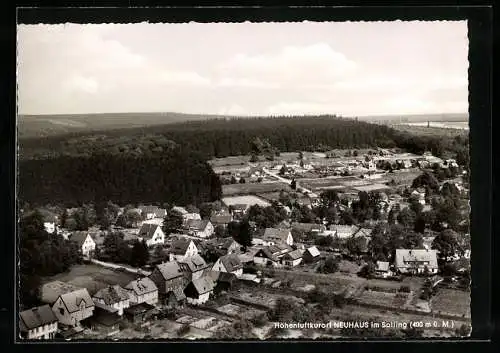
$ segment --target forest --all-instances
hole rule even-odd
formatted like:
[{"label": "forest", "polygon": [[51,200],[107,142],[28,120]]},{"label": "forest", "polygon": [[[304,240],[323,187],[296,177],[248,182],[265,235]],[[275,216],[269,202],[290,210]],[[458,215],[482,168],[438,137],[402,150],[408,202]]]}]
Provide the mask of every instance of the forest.
[{"label": "forest", "polygon": [[115,155],[107,153],[100,153],[89,156],[60,156],[48,159],[23,160],[19,164],[19,197],[21,202],[27,202],[33,205],[58,204],[71,207],[91,202],[112,201],[119,204],[129,204],[165,202],[183,204],[197,204],[218,199],[221,195],[221,186],[218,178],[207,163],[194,153],[177,148],[171,151],[154,155],[144,155],[136,156],[128,154]]},{"label": "forest", "polygon": [[90,133],[74,133],[58,136],[20,139],[20,159],[53,157],[62,154],[77,155],[93,153],[103,149],[117,153],[125,151],[142,151],[169,149],[171,141],[191,150],[201,153],[205,159],[235,155],[248,155],[253,151],[252,141],[258,138],[269,143],[277,152],[315,151],[341,148],[386,147],[403,147],[409,152],[420,153],[427,150],[438,156],[444,151],[454,147],[453,139],[434,136],[417,136],[385,126],[332,116],[314,116],[302,117],[289,117],[225,119],[216,119],[167,124],[161,126],[121,129]]}]

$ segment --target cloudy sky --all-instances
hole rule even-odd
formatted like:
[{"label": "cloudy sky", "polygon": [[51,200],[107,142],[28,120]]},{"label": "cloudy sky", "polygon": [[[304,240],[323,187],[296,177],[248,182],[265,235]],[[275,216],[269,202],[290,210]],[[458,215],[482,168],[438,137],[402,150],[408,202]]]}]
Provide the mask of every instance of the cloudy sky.
[{"label": "cloudy sky", "polygon": [[18,105],[20,114],[55,114],[129,112],[171,112],[246,115],[307,114],[326,113],[347,116],[438,113],[465,113],[468,109],[467,68],[468,39],[466,22],[398,22],[295,23],[183,24],[23,25],[18,26]]}]

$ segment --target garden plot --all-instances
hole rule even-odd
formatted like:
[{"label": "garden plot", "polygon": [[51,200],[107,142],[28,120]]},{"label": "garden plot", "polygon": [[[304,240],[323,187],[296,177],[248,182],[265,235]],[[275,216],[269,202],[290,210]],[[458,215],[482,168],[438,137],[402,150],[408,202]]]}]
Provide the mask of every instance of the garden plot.
[{"label": "garden plot", "polygon": [[444,314],[470,318],[471,313],[470,310],[470,294],[471,293],[459,290],[440,288],[435,296],[431,300],[431,308],[433,312]]},{"label": "garden plot", "polygon": [[270,203],[265,200],[253,195],[245,195],[243,196],[224,197],[222,200],[228,207],[239,204],[250,205],[250,206],[254,205],[258,205],[262,207],[265,207],[270,206]]},{"label": "garden plot", "polygon": [[386,306],[391,307],[391,306],[395,299],[396,293],[380,292],[379,291],[365,290],[356,298],[359,302],[364,304]]},{"label": "garden plot", "polygon": [[265,193],[280,192],[281,190],[288,191],[292,190],[289,185],[282,182],[274,182],[250,183],[238,184],[222,185],[222,193],[224,196],[229,195],[237,195],[252,194]]}]

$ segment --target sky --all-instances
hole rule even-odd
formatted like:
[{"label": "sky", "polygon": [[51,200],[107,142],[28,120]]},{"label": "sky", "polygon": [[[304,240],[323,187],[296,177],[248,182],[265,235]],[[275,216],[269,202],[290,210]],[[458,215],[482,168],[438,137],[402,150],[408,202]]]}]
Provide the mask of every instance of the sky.
[{"label": "sky", "polygon": [[409,22],[389,22],[204,23],[162,24],[104,24],[18,25],[18,114],[66,114],[144,112],[171,112],[234,115],[335,114],[345,116],[462,113],[468,112],[468,50],[467,23],[463,21]]}]

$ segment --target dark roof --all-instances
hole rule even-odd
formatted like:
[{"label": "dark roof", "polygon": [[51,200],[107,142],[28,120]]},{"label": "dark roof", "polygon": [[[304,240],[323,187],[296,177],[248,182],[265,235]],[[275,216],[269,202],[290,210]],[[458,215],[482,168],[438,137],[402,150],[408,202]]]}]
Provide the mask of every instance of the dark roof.
[{"label": "dark roof", "polygon": [[157,291],[157,287],[151,279],[147,277],[144,277],[130,282],[126,287],[125,285],[125,289],[129,290],[133,290],[136,294],[137,295],[141,295]]},{"label": "dark roof", "polygon": [[88,235],[90,235],[89,232],[83,231],[76,231],[78,232],[74,232],[69,238],[69,240],[75,243],[80,247],[81,247],[87,238]]},{"label": "dark roof", "polygon": [[242,268],[242,264],[238,256],[233,254],[229,254],[219,258],[219,259],[222,263],[228,272],[232,272],[238,270]]},{"label": "dark roof", "polygon": [[311,223],[305,223],[293,222],[291,225],[292,228],[299,231],[310,232],[317,229],[319,231],[323,231],[327,228],[325,226],[321,224]]},{"label": "dark roof", "polygon": [[197,279],[193,279],[191,283],[192,283],[198,294],[204,294],[213,290],[215,284],[210,277],[206,276],[205,277],[201,277]]},{"label": "dark roof", "polygon": [[129,307],[124,309],[124,312],[133,315],[143,314],[152,311],[156,307],[147,303],[143,302]]},{"label": "dark roof", "polygon": [[288,258],[292,260],[296,260],[300,258],[302,258],[302,252],[298,249],[293,251],[292,251],[285,254],[284,257]]},{"label": "dark roof", "polygon": [[203,220],[191,219],[186,222],[186,226],[188,229],[192,229],[201,231],[205,230],[207,226],[210,221],[206,220]]},{"label": "dark roof", "polygon": [[263,237],[264,239],[271,240],[286,242],[287,239],[289,234],[290,234],[290,230],[286,229],[270,228],[266,228]]},{"label": "dark roof", "polygon": [[272,251],[270,251],[269,247],[265,247],[261,249],[254,255],[260,257],[265,257],[274,261],[278,261],[278,260],[277,256],[272,253]]},{"label": "dark roof", "polygon": [[208,266],[204,259],[200,256],[199,255],[195,255],[186,258],[180,261],[178,261],[180,266],[184,270],[189,270],[189,272],[196,272],[207,268]]},{"label": "dark roof", "polygon": [[192,241],[191,239],[183,238],[182,238],[175,241],[171,244],[170,252],[176,255],[184,255],[188,249],[189,246]]},{"label": "dark roof", "polygon": [[111,327],[118,324],[122,319],[122,317],[116,313],[114,311],[113,313],[98,307],[97,307],[94,313],[93,317],[93,321],[104,326]]},{"label": "dark roof", "polygon": [[143,223],[139,232],[139,237],[141,237],[145,239],[151,239],[153,236],[158,227],[161,227],[157,224],[147,223]]},{"label": "dark roof", "polygon": [[166,281],[170,280],[184,275],[179,265],[176,261],[171,261],[169,262],[163,263],[156,266],[156,267]]},{"label": "dark roof", "polygon": [[110,305],[124,301],[129,299],[129,295],[128,295],[127,291],[118,285],[113,285],[115,286],[110,286],[102,289],[98,291],[98,292],[94,294],[94,298],[103,299],[105,304]]},{"label": "dark roof", "polygon": [[48,304],[42,306],[36,307],[20,312],[20,325],[21,331],[25,332],[29,330],[59,321]]}]

